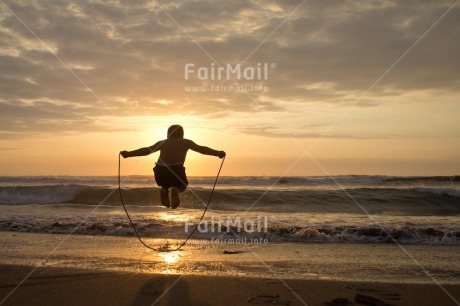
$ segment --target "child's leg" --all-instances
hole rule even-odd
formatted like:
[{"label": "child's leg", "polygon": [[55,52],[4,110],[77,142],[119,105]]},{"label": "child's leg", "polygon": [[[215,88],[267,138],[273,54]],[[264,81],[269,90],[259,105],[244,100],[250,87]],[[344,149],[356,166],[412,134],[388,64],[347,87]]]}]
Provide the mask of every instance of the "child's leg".
[{"label": "child's leg", "polygon": [[160,191],[160,199],[162,206],[168,207],[168,208],[170,207],[169,192],[167,188],[163,187],[162,187]]},{"label": "child's leg", "polygon": [[177,208],[180,204],[179,190],[178,187],[171,187],[171,208],[173,209]]},{"label": "child's leg", "polygon": [[180,198],[179,193],[183,192],[188,187],[181,185],[183,186],[175,187],[171,187],[171,208],[173,209],[177,208],[180,204]]}]

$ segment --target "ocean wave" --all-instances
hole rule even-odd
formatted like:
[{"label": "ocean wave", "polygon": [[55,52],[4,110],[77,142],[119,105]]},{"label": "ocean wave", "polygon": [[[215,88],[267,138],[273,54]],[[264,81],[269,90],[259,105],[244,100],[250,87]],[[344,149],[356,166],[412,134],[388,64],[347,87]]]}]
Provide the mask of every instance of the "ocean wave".
[{"label": "ocean wave", "polygon": [[47,204],[64,203],[71,200],[80,192],[86,189],[84,186],[74,185],[55,185],[53,186],[22,186],[0,187],[0,204]]},{"label": "ocean wave", "polygon": [[[0,176],[0,184],[4,186],[8,185],[11,186],[39,186],[62,185],[76,185],[91,186],[95,187],[100,186],[106,186],[115,187],[118,183],[118,177],[112,176],[40,176]],[[123,184],[126,186],[136,186],[143,187],[152,186],[154,182],[153,176],[146,176],[135,175],[131,176],[123,177]]]},{"label": "ocean wave", "polygon": [[391,182],[389,181],[396,182],[460,182],[460,176],[456,175],[454,176],[420,176],[398,177],[390,177],[385,179],[384,181]]},{"label": "ocean wave", "polygon": [[446,195],[458,198],[460,198],[460,191],[459,189],[451,188],[429,188],[426,187],[422,188],[417,188],[416,190],[420,192],[425,192],[434,194],[439,195]]},{"label": "ocean wave", "polygon": [[[218,232],[218,225],[214,224],[211,232],[208,227],[206,231],[197,230],[192,238],[195,240],[200,239],[234,243],[249,241],[316,243],[387,243],[460,245],[460,229],[455,229],[438,228],[430,226],[420,226],[411,224],[375,226],[296,226],[272,224],[262,231],[247,232],[243,228],[234,226],[222,227]],[[134,230],[126,220],[118,219],[108,221],[94,220],[86,220],[82,222],[75,220],[66,219],[58,221],[30,220],[0,220],[0,231],[64,234],[127,236],[135,236]],[[184,223],[159,220],[144,220],[135,220],[136,229],[142,237],[149,238],[183,239],[189,234],[184,231]]]},{"label": "ocean wave", "polygon": [[346,226],[324,227],[304,227],[282,226],[271,228],[268,231],[274,233],[273,241],[306,242],[328,242],[381,243],[393,243],[418,244],[443,244],[458,245],[460,241],[460,231],[457,230],[409,225],[394,225],[390,226]]},{"label": "ocean wave", "polygon": [[[283,184],[305,186],[334,185],[337,183],[346,184],[374,184],[386,181],[390,181],[398,177],[380,176],[354,175],[343,175],[341,176],[310,176],[288,177],[255,176],[219,177],[219,184],[225,185],[248,186],[267,186]],[[119,179],[115,176],[21,176],[0,176],[0,183],[6,183],[30,185],[69,184],[96,186],[106,185],[113,186],[117,185]],[[132,175],[122,177],[123,185],[150,185],[154,184],[153,175]],[[201,185],[212,185],[216,177],[210,176],[203,177],[197,176],[192,176],[188,178],[192,184]]]},{"label": "ocean wave", "polygon": [[[460,182],[460,176],[456,175],[452,176],[404,176],[364,175],[339,175],[335,176],[289,176],[285,177],[271,176],[223,176],[219,178],[219,184],[226,185],[265,186],[284,184],[292,185],[311,186],[344,184],[347,185],[354,184],[358,185],[386,183],[456,183]],[[113,186],[117,184],[118,180],[116,176],[0,176],[0,184],[8,183],[29,185],[72,184],[93,186],[108,185]],[[149,185],[154,184],[153,175],[131,175],[122,177],[123,183],[129,185]],[[199,185],[210,185],[214,182],[215,176],[192,176],[188,178],[191,183]]]},{"label": "ocean wave", "polygon": [[[355,189],[317,190],[260,190],[230,189],[216,190],[212,199],[211,208],[215,210],[234,211],[240,211],[250,207],[252,211],[299,212],[315,212],[326,213],[330,212],[373,213],[387,213],[421,215],[437,214],[442,215],[453,215],[460,214],[460,190],[453,188],[408,188],[404,189],[382,188],[353,188]],[[32,186],[0,187],[0,204],[58,204],[121,205],[117,188],[81,186],[83,185],[57,185],[55,186]],[[127,188],[122,190],[123,198],[126,205],[143,206],[158,206],[160,201],[158,188]],[[201,209],[208,199],[210,194],[210,189],[196,187],[188,189],[181,196],[181,208]]]}]

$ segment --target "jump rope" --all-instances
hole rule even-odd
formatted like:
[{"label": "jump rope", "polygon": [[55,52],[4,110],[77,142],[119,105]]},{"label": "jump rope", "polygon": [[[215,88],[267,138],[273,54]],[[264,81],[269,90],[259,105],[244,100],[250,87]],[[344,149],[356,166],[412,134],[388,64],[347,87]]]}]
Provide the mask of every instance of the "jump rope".
[{"label": "jump rope", "polygon": [[155,248],[149,245],[143,241],[132,220],[129,214],[122,197],[120,173],[121,173],[121,151],[118,157],[118,187],[120,199],[123,206],[124,210],[135,233],[140,242],[147,248],[159,252],[172,252],[180,250],[184,246],[185,246],[187,242],[192,236],[200,224],[203,219],[208,208],[211,202],[212,196],[216,186],[219,176],[225,160],[225,155],[223,158],[221,163],[217,174],[208,200],[200,219],[191,232],[179,246],[175,249]]}]

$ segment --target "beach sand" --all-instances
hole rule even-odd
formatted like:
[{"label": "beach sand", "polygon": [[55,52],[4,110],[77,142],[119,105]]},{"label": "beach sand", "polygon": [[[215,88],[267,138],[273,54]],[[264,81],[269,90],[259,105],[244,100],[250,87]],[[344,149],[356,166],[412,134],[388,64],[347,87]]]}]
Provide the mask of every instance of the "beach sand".
[{"label": "beach sand", "polygon": [[[458,246],[429,245],[405,245],[403,250],[395,244],[304,243],[232,244],[202,243],[187,245],[179,252],[159,253],[146,249],[133,237],[95,236],[0,232],[0,301],[6,300],[1,305],[431,305],[459,305],[460,295],[460,266]],[[147,239],[147,243],[158,246],[165,242],[160,239]]]},{"label": "beach sand", "polygon": [[[355,282],[320,280],[282,280],[270,278],[231,277],[184,275],[148,274],[62,268],[39,268],[17,289],[17,284],[34,268],[25,266],[1,265],[0,300],[12,293],[2,305],[205,305],[377,305],[458,305],[435,284],[403,284],[371,282]],[[459,285],[446,285],[445,288],[454,295],[457,301],[460,297]]]}]

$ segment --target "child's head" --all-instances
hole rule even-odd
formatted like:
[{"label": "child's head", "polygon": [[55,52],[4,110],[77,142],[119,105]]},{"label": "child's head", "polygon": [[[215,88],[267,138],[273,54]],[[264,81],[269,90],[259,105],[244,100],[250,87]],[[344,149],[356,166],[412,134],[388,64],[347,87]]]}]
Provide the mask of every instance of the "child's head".
[{"label": "child's head", "polygon": [[167,138],[183,138],[184,136],[184,131],[182,126],[178,125],[173,125],[169,127],[167,133]]}]

